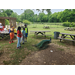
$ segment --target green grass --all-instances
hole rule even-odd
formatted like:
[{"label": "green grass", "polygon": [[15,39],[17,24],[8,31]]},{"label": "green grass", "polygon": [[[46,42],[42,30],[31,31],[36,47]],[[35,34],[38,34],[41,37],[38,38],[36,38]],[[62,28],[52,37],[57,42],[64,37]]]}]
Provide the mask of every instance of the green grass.
[{"label": "green grass", "polygon": [[[37,48],[32,46],[33,44],[37,44],[39,42],[34,38],[30,38],[33,36],[29,35],[27,43],[26,41],[24,45],[20,44],[22,45],[22,48],[20,49],[16,49],[17,45],[17,42],[15,42],[11,44],[10,45],[8,40],[1,41],[0,44],[1,48],[0,49],[0,55],[2,55],[3,51],[6,50],[6,53],[4,54],[9,54],[10,61],[9,59],[9,61],[7,60],[8,61],[4,60],[3,63],[6,65],[17,65],[22,62],[23,59],[25,59],[25,57],[33,51],[37,51],[38,49]],[[33,43],[33,41],[34,41],[34,42]]]},{"label": "green grass", "polygon": [[63,51],[65,50],[61,48],[60,48],[57,49]]},{"label": "green grass", "polygon": [[[38,49],[37,48],[32,46],[33,45],[37,44],[38,43],[42,40],[45,39],[44,37],[40,38],[42,37],[38,37],[34,36],[34,33],[30,33],[30,31],[45,30],[47,30],[52,31],[45,34],[51,34],[52,36],[51,35],[52,41],[53,43],[57,43],[57,44],[65,46],[65,44],[61,42],[59,41],[61,40],[54,39],[54,33],[55,31],[63,33],[66,33],[75,34],[75,32],[73,31],[66,31],[64,30],[65,26],[64,28],[59,22],[58,28],[57,25],[51,25],[55,23],[49,24],[44,23],[46,24],[44,24],[34,24],[28,25],[29,34],[28,32],[29,36],[28,34],[28,41],[24,43],[26,44],[22,45],[24,44],[20,45],[23,47],[20,49],[16,49],[17,45],[17,40],[15,43],[9,44],[9,40],[5,40],[5,39],[2,41],[0,41],[0,46],[1,46],[0,50],[1,52],[1,56],[4,52],[4,49],[6,51],[6,55],[9,55],[10,60],[6,60],[8,61],[4,60],[3,63],[6,65],[13,65],[11,64],[16,65],[21,63],[24,58],[25,60],[25,57],[31,53],[33,51],[38,51]],[[46,25],[50,26],[50,29],[43,29],[43,26]],[[48,39],[51,37],[49,36],[47,36],[46,39]],[[58,49],[62,51],[64,50],[62,49]]]}]

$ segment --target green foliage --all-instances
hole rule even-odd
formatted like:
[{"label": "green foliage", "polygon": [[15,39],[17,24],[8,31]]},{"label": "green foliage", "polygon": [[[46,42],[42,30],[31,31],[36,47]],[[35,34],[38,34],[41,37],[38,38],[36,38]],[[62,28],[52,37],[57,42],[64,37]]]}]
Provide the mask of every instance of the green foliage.
[{"label": "green foliage", "polygon": [[69,25],[69,27],[72,27],[72,25]]},{"label": "green foliage", "polygon": [[63,26],[68,27],[72,24],[69,22],[63,22]]},{"label": "green foliage", "polygon": [[9,25],[9,20],[5,19],[5,25]]},{"label": "green foliage", "polygon": [[27,24],[31,24],[31,22],[27,20],[24,20],[23,23]]},{"label": "green foliage", "polygon": [[72,23],[67,21],[68,22],[64,22],[63,25],[63,26],[68,27],[75,27],[75,23],[73,21]]},{"label": "green foliage", "polygon": [[[45,9],[39,10],[41,9],[35,9],[38,10],[40,12],[37,16],[37,14],[34,14],[33,10],[29,9],[27,9],[20,15],[19,15],[11,10],[12,9],[0,9],[0,17],[14,17],[18,19],[15,21],[20,22],[24,21],[22,20],[27,20],[31,22],[66,22],[66,21],[70,22],[75,22],[75,9],[65,9],[65,10],[60,12],[56,12],[52,14],[51,11],[51,9]],[[74,23],[72,24],[71,23],[70,28],[71,26],[72,25],[73,28],[74,26],[75,28],[75,24]],[[45,10],[47,13],[46,15],[44,12]],[[65,24],[67,25],[65,26],[69,26],[70,25]]]},{"label": "green foliage", "polygon": [[75,27],[75,23],[73,21],[71,25],[73,26],[71,27]]},{"label": "green foliage", "polygon": [[10,15],[14,12],[10,9],[6,9],[8,10],[5,10],[5,13],[9,16],[7,17],[12,16]]},{"label": "green foliage", "polygon": [[24,12],[24,13],[21,14],[21,20],[27,20],[33,22],[34,14],[34,12],[32,10],[28,9],[27,8]]}]

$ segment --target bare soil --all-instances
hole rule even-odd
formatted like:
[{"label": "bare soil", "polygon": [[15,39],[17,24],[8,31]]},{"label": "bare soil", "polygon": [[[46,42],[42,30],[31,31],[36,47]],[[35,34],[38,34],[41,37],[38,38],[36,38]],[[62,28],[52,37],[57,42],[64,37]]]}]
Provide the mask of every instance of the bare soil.
[{"label": "bare soil", "polygon": [[[57,44],[52,43],[48,45],[50,46],[47,48],[47,49],[34,52],[33,52],[26,57],[20,64],[21,65],[75,65],[75,46],[61,46]],[[52,51],[54,52],[51,52]]]}]

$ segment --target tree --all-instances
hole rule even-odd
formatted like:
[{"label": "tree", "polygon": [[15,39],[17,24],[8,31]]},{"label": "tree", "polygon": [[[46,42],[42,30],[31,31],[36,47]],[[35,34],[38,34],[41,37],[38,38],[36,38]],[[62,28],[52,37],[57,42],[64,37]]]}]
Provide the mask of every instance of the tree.
[{"label": "tree", "polygon": [[18,22],[22,21],[20,19],[20,17],[17,13],[13,12],[10,17],[12,17],[16,18],[16,21]]},{"label": "tree", "polygon": [[33,21],[34,12],[32,10],[28,9],[27,8],[24,12],[24,13],[21,14],[21,18],[22,20],[26,20]]},{"label": "tree", "polygon": [[45,16],[45,14],[44,13],[40,13],[39,16],[40,22],[43,22],[43,16]]},{"label": "tree", "polygon": [[23,23],[28,24],[32,23],[31,22],[27,20],[23,20]]},{"label": "tree", "polygon": [[4,11],[6,12],[4,13],[6,13],[9,18],[13,12],[12,10],[8,9]]},{"label": "tree", "polygon": [[7,17],[7,14],[6,14],[4,9],[0,9],[0,17]]},{"label": "tree", "polygon": [[51,15],[51,9],[44,9],[39,10],[41,9],[35,9],[39,11],[43,10],[42,11],[43,14],[45,10],[46,10],[47,14],[48,12],[48,18],[47,16],[49,22],[49,15]]}]

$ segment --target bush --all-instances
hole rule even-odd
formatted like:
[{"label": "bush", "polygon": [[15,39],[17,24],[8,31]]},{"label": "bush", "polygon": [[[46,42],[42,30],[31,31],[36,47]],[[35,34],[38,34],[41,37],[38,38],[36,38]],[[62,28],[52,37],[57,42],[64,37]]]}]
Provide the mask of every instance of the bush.
[{"label": "bush", "polygon": [[69,27],[72,27],[72,25],[69,25]]},{"label": "bush", "polygon": [[31,24],[31,22],[27,20],[24,20],[23,23],[27,24]]},{"label": "bush", "polygon": [[64,21],[63,26],[68,27],[70,26],[70,22],[65,22]]},{"label": "bush", "polygon": [[71,23],[72,27],[75,27],[75,23],[73,22]]}]

